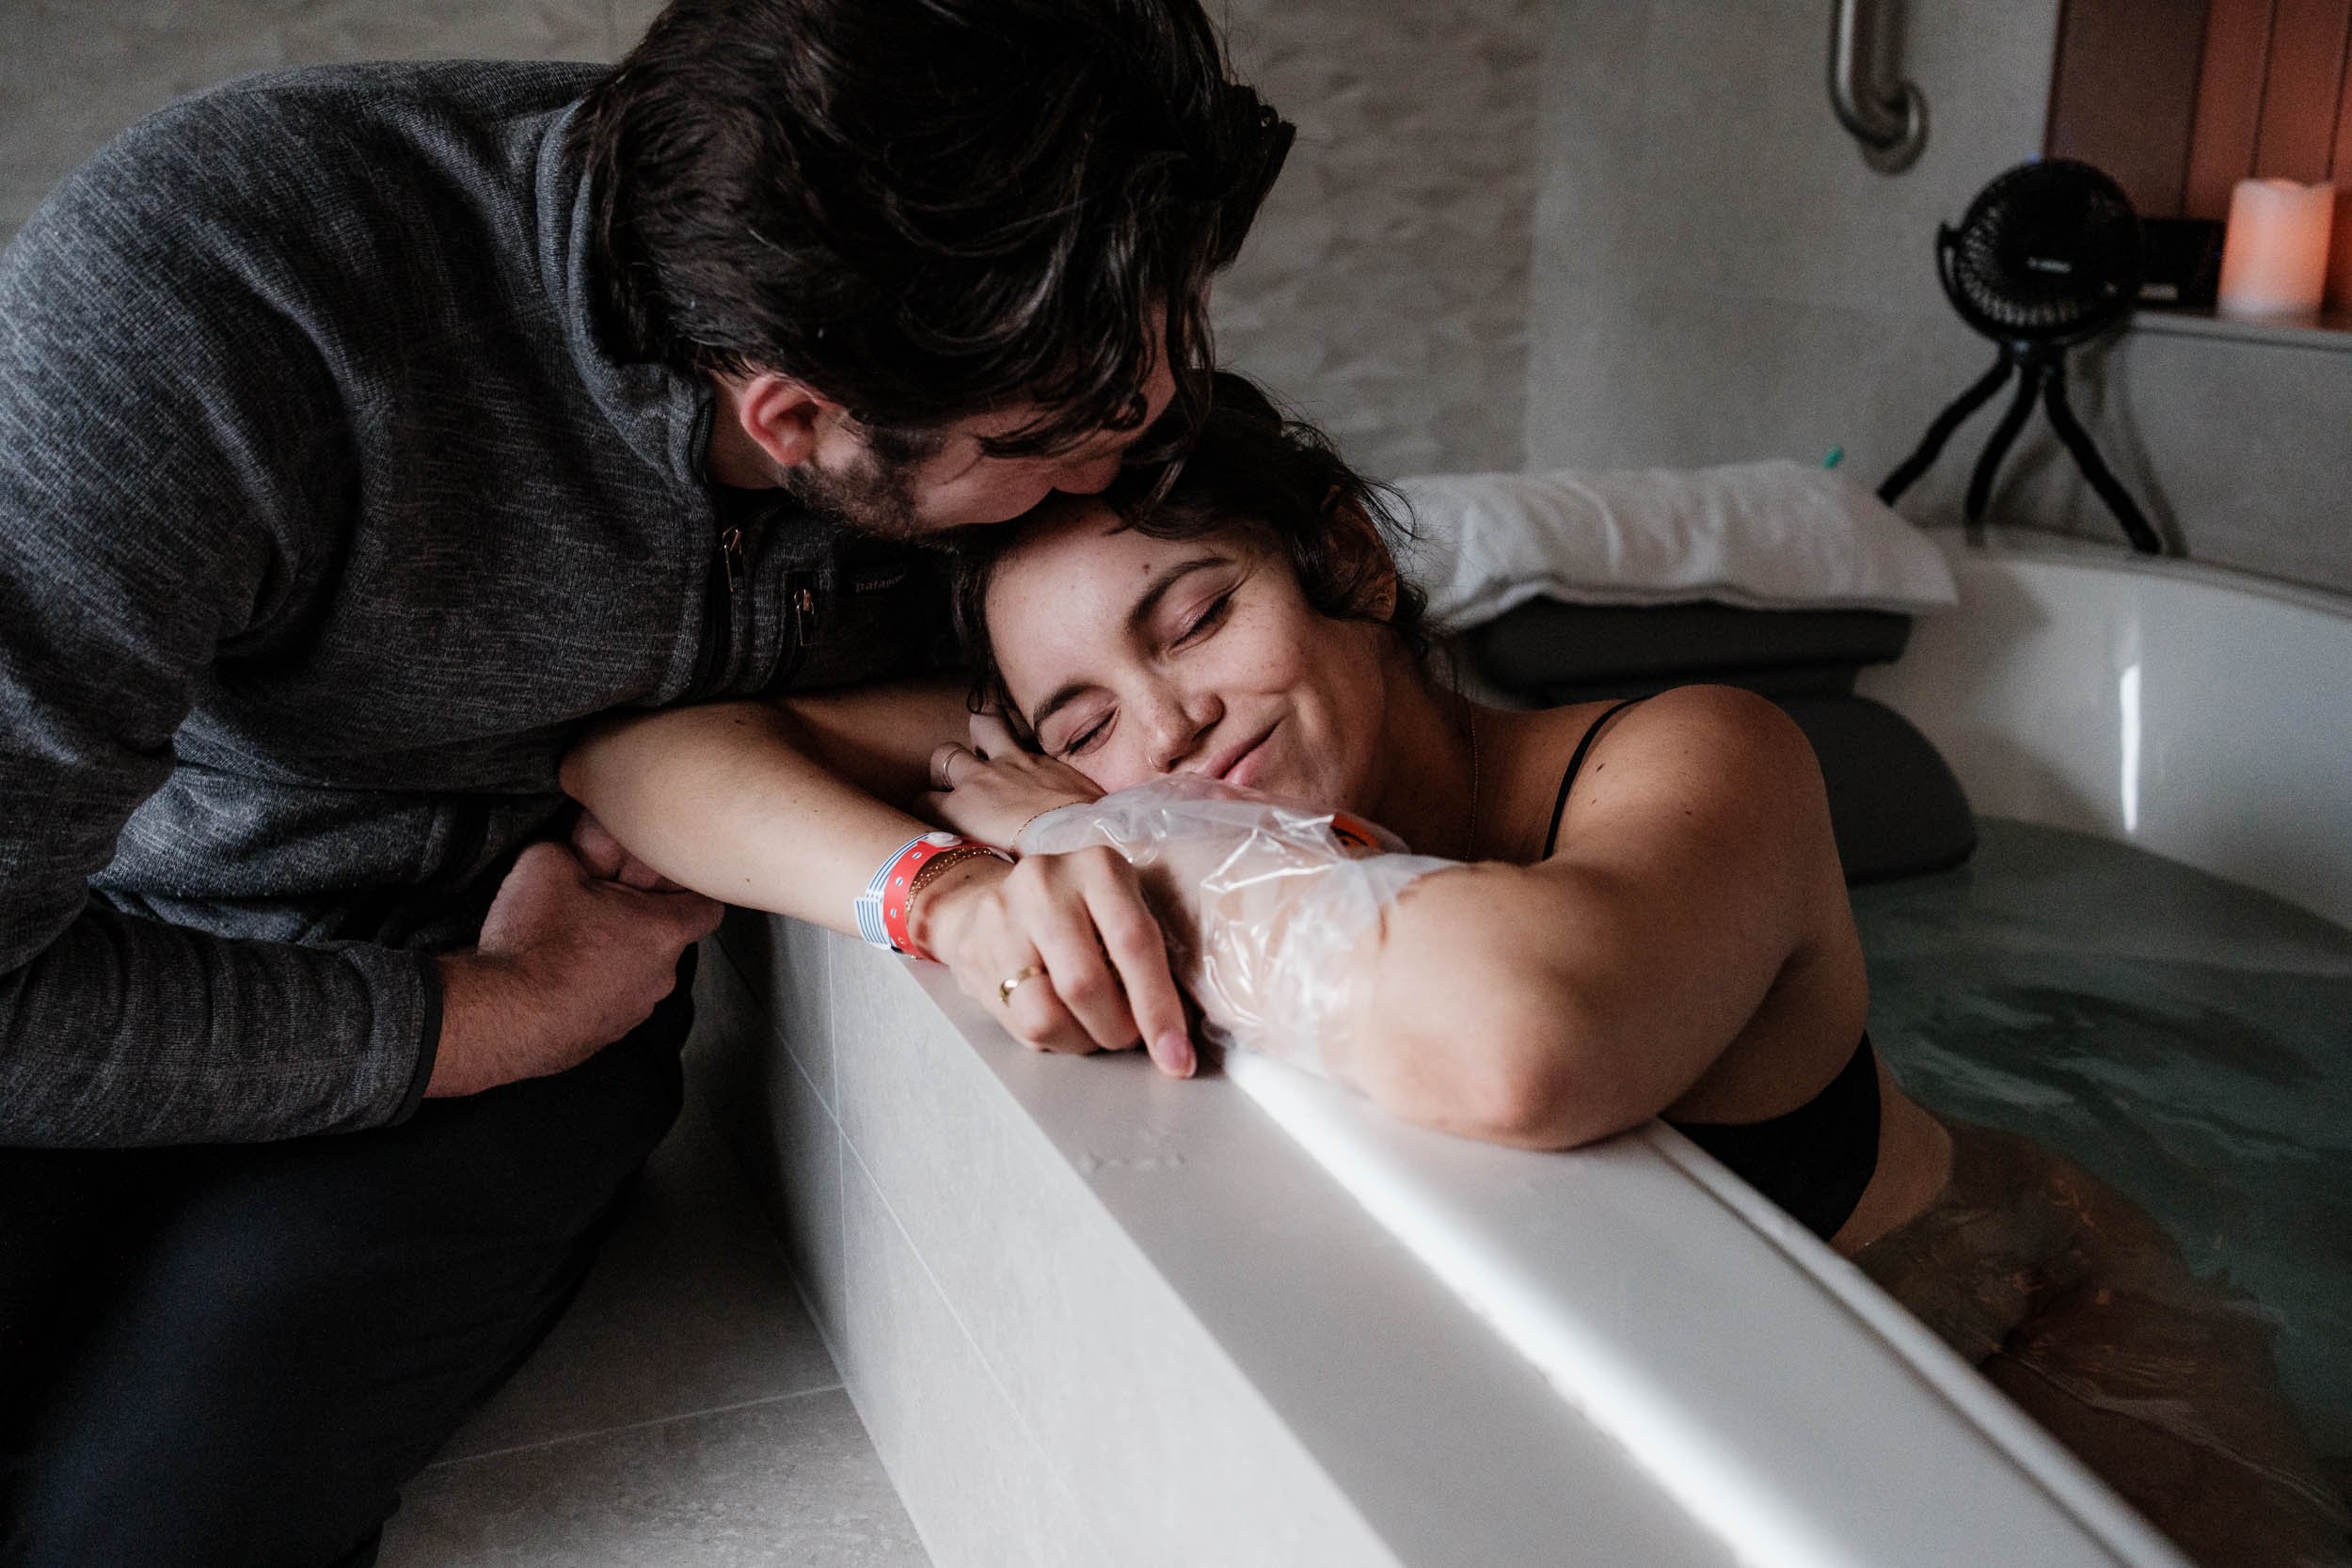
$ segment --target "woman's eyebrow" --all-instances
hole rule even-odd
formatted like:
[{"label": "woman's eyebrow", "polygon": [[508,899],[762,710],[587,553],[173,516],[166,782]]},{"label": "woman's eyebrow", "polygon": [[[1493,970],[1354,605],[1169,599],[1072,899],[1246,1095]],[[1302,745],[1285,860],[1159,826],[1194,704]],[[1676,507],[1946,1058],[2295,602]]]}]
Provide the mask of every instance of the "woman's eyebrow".
[{"label": "woman's eyebrow", "polygon": [[[1195,571],[1224,563],[1229,557],[1213,553],[1174,562],[1155,573],[1129,610],[1124,623],[1129,635],[1138,634],[1148,624],[1165,596],[1179,581]],[[1032,735],[1041,735],[1046,723],[1061,707],[1090,690],[1091,683],[1084,680],[1067,681],[1038,705],[1027,721]]]}]

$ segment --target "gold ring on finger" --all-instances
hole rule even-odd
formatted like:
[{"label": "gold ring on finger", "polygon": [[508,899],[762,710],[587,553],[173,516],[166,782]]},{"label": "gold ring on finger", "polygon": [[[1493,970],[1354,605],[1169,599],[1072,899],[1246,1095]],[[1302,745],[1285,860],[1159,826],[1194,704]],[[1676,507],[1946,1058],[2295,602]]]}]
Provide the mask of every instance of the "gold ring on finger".
[{"label": "gold ring on finger", "polygon": [[1009,1006],[1011,995],[1021,985],[1041,975],[1043,971],[1037,965],[1026,965],[1001,981],[998,987],[1000,1005]]}]

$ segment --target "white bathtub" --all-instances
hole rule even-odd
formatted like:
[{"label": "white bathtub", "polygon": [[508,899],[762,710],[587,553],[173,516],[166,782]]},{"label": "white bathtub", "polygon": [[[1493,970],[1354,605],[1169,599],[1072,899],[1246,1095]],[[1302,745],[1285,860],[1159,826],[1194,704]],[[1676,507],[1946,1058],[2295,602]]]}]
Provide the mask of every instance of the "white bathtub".
[{"label": "white bathtub", "polygon": [[2147,560],[2125,551],[2039,534],[1992,530],[1983,548],[1963,548],[1956,535],[1940,536],[1960,583],[1962,612],[1922,620],[1902,660],[1867,673],[1859,689],[1904,713],[1934,741],[1958,772],[1977,811],[2115,838],[2286,898],[2338,923],[2352,927],[2352,599],[2190,562]]},{"label": "white bathtub", "polygon": [[[1136,1058],[1074,1062],[1022,1053],[936,972],[791,923],[739,916],[705,971],[706,1048],[789,1234],[809,1300],[907,1505],[939,1564],[2179,1564],[2152,1530],[1842,1261],[1661,1127],[1571,1155],[1532,1155],[1421,1132],[1263,1060],[1195,1085],[1163,1082]],[[2346,705],[2352,695],[2352,622],[2341,604],[2113,552],[2012,539],[1983,554],[1953,548],[1963,608],[1920,627],[1907,659],[1867,685],[1942,744],[1980,810],[2115,834],[2346,919]]]}]

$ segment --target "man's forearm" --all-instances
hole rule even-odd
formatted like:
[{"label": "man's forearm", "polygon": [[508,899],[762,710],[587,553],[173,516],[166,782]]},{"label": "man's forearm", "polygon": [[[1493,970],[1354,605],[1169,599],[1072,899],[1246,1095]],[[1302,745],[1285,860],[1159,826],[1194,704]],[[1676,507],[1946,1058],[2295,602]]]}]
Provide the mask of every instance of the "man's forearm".
[{"label": "man's forearm", "polygon": [[42,951],[0,977],[0,1146],[104,1147],[266,1140],[383,1125],[405,1115],[421,1096],[438,1030],[440,991],[426,956],[371,946],[319,948],[218,937],[91,906]]}]

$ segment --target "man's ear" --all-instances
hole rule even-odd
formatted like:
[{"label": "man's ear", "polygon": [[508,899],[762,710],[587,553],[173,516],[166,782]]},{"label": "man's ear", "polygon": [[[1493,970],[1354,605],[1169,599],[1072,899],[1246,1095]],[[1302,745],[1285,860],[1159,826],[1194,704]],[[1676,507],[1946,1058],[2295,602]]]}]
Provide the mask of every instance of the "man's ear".
[{"label": "man's ear", "polygon": [[814,462],[820,436],[845,412],[841,405],[824,398],[803,382],[774,372],[761,372],[735,385],[734,411],[744,435],[779,467],[788,468]]}]

